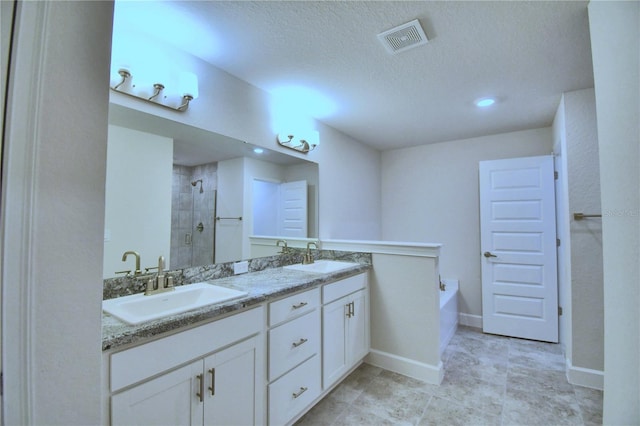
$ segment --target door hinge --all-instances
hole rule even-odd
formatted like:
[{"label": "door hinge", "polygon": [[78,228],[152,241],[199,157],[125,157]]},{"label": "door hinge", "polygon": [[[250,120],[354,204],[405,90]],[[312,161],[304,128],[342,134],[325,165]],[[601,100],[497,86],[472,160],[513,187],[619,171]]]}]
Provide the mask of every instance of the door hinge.
[{"label": "door hinge", "polygon": [[558,307],[558,316],[562,316],[563,315],[563,311],[562,307]]},{"label": "door hinge", "polygon": [[558,180],[558,178],[559,176],[557,171],[554,171],[554,179],[557,180]]},{"label": "door hinge", "polygon": [[560,239],[556,239],[556,243],[557,247],[560,247],[561,245],[561,241]]}]

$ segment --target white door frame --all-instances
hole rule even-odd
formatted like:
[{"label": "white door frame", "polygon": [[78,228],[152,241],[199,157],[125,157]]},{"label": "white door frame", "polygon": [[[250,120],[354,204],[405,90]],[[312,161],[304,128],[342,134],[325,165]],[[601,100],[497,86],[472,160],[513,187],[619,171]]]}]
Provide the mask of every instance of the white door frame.
[{"label": "white door frame", "polygon": [[37,147],[40,137],[36,134],[42,114],[39,107],[43,87],[41,70],[44,66],[43,38],[46,33],[46,18],[49,7],[48,2],[35,2],[26,7],[21,4],[16,5],[19,18],[14,29],[14,36],[20,39],[20,51],[13,51],[9,86],[7,92],[7,106],[4,139],[2,190],[2,340],[2,357],[4,364],[12,367],[3,372],[3,421],[7,424],[31,424],[34,417],[32,377],[33,352],[32,337],[34,333],[30,313],[31,295],[35,280],[29,266],[36,250],[33,240],[33,225],[30,220],[34,210],[35,182]]}]

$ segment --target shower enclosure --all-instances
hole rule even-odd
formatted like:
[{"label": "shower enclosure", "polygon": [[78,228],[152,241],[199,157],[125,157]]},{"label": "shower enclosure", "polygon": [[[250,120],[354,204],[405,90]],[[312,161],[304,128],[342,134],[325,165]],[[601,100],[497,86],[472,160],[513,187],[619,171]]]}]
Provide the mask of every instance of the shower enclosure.
[{"label": "shower enclosure", "polygon": [[217,190],[216,189],[216,164],[209,164],[200,166],[191,167],[174,165],[173,174],[172,203],[171,256],[171,269],[178,269],[215,263],[215,223]]},{"label": "shower enclosure", "polygon": [[201,189],[199,193],[194,190],[193,201],[191,259],[191,266],[205,265],[215,263],[215,225],[214,220],[216,212],[216,204],[217,190],[212,190],[204,191]]}]

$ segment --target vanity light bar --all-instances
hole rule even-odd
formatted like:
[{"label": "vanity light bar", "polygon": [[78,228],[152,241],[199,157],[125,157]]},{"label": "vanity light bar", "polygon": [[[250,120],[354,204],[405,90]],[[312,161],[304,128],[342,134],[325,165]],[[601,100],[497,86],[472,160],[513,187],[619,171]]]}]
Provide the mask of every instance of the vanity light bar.
[{"label": "vanity light bar", "polygon": [[110,86],[111,90],[160,106],[171,109],[175,111],[183,112],[187,110],[191,101],[198,97],[197,80],[196,74],[188,73],[182,73],[186,75],[180,79],[189,85],[183,89],[182,104],[176,107],[162,102],[162,98],[160,96],[165,87],[162,83],[156,83],[153,85],[154,91],[152,95],[148,98],[137,95],[129,91],[124,90],[124,84],[132,78],[132,74],[127,68],[120,68],[117,73],[121,76],[121,81],[114,86]]}]

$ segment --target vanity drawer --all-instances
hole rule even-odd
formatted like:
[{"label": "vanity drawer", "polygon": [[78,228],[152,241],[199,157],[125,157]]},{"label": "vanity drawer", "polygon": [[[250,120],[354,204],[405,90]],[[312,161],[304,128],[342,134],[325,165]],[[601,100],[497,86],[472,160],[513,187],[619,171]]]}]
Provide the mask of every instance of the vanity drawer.
[{"label": "vanity drawer", "polygon": [[316,288],[304,292],[295,294],[278,301],[269,304],[269,326],[273,326],[316,309],[320,304],[320,288]]},{"label": "vanity drawer", "polygon": [[269,385],[269,425],[282,425],[286,424],[303,410],[321,394],[320,378],[321,366],[319,354],[311,358],[275,382]]},{"label": "vanity drawer", "polygon": [[323,286],[322,304],[326,304],[366,287],[366,274],[364,273],[357,275]]},{"label": "vanity drawer", "polygon": [[273,380],[303,361],[315,354],[320,352],[321,336],[320,308],[315,310],[295,319],[281,325],[269,331],[269,381]]},{"label": "vanity drawer", "polygon": [[262,332],[264,328],[264,307],[259,307],[199,326],[128,349],[114,353],[110,357],[110,388],[113,393],[123,388],[174,368],[179,365],[190,361],[226,346]]}]

